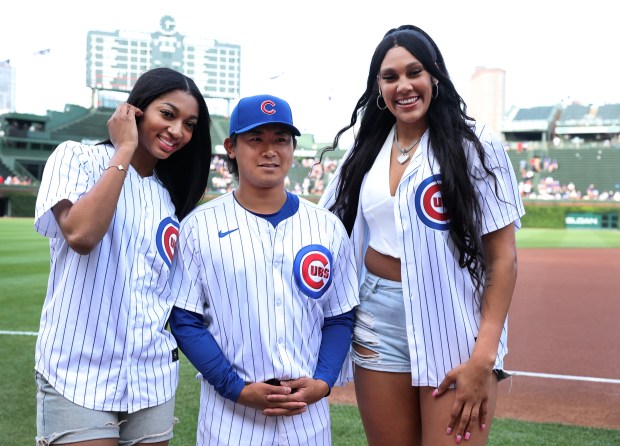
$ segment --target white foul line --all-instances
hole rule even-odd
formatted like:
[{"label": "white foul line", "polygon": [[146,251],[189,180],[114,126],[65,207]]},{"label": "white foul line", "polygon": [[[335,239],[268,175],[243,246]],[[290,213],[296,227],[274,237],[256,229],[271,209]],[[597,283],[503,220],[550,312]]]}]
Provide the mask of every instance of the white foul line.
[{"label": "white foul line", "polygon": [[[517,376],[525,376],[538,378],[555,379],[559,379],[575,381],[583,381],[601,383],[620,384],[620,379],[615,379],[601,378],[554,374],[540,373],[506,370],[507,373]],[[0,335],[16,335],[37,336],[39,332],[17,331],[6,331],[0,330]]]},{"label": "white foul line", "polygon": [[0,335],[19,335],[34,336],[38,336],[38,332],[17,331],[8,331],[0,330]]},{"label": "white foul line", "polygon": [[507,373],[512,374],[516,376],[526,376],[540,378],[555,379],[559,379],[579,381],[584,381],[600,383],[620,384],[620,379],[597,378],[593,377],[588,377],[568,375],[551,374],[543,373],[538,373],[518,371],[514,371],[506,370]]}]

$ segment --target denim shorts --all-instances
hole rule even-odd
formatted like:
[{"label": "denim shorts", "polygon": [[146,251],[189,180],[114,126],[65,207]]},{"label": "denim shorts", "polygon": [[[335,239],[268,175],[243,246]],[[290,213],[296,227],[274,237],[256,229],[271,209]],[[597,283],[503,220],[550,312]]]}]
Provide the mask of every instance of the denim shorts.
[{"label": "denim shorts", "polygon": [[[411,372],[410,356],[406,331],[406,322],[402,286],[401,282],[391,281],[377,276],[367,272],[364,282],[360,290],[360,304],[356,309],[353,333],[353,343],[364,347],[374,352],[373,354],[361,354],[352,347],[351,352],[351,358],[354,364],[363,368],[372,370],[399,373],[407,373]],[[498,381],[508,378],[510,374],[500,369],[492,370]]]},{"label": "denim shorts", "polygon": [[109,438],[119,439],[119,446],[130,446],[139,443],[154,443],[170,440],[173,436],[173,427],[176,422],[174,415],[174,398],[158,406],[143,409],[133,413],[121,412],[101,411],[85,408],[70,401],[55,390],[40,374],[36,372],[37,394],[37,427],[36,446],[43,446],[70,443]]},{"label": "denim shorts", "polygon": [[384,279],[367,272],[360,290],[360,303],[355,312],[355,322],[353,332],[353,343],[371,350],[373,354],[361,354],[353,348],[351,352],[351,360],[358,366],[372,370],[403,373],[409,373],[411,369],[409,350],[406,332],[406,322],[403,297],[402,283]]}]

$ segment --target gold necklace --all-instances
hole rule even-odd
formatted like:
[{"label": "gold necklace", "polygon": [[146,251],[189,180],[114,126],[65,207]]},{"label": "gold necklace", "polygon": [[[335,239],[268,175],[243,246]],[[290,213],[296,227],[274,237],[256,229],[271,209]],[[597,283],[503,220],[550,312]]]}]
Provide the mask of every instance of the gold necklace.
[{"label": "gold necklace", "polygon": [[409,152],[421,141],[422,137],[415,141],[408,147],[404,150],[399,144],[397,135],[397,131],[395,129],[394,134],[394,138],[393,140],[396,147],[400,152],[397,156],[397,160],[400,164],[404,164],[408,160],[410,156]]}]

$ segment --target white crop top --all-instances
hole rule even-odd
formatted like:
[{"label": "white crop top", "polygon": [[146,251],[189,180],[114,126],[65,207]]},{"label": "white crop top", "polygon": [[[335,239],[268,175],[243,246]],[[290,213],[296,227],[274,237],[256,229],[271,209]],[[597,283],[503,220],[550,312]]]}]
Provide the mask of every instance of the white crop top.
[{"label": "white crop top", "polygon": [[397,242],[396,224],[394,210],[394,203],[395,197],[390,194],[390,187],[389,180],[392,132],[378,155],[365,180],[361,191],[360,200],[362,213],[369,227],[369,246],[381,253],[396,258],[400,258],[400,251]]}]

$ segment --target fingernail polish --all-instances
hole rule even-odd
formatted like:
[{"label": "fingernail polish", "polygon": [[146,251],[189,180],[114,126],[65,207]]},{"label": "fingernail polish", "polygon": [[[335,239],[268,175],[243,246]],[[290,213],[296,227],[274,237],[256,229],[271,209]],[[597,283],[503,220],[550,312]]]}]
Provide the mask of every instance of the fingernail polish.
[{"label": "fingernail polish", "polygon": [[461,442],[462,438],[462,436],[461,435],[457,435],[456,438],[456,442],[457,444]]},{"label": "fingernail polish", "polygon": [[464,438],[465,440],[469,440],[471,438],[471,434],[470,432],[466,432]]},{"label": "fingernail polish", "polygon": [[484,424],[481,424],[481,430],[483,430],[483,432],[486,428],[486,424],[482,423]]},{"label": "fingernail polish", "polygon": [[438,395],[438,391],[439,390],[435,389],[432,394],[433,397],[436,397]]},{"label": "fingernail polish", "polygon": [[446,434],[449,435],[451,434],[452,430],[451,426],[450,428],[449,426],[446,431]]}]

